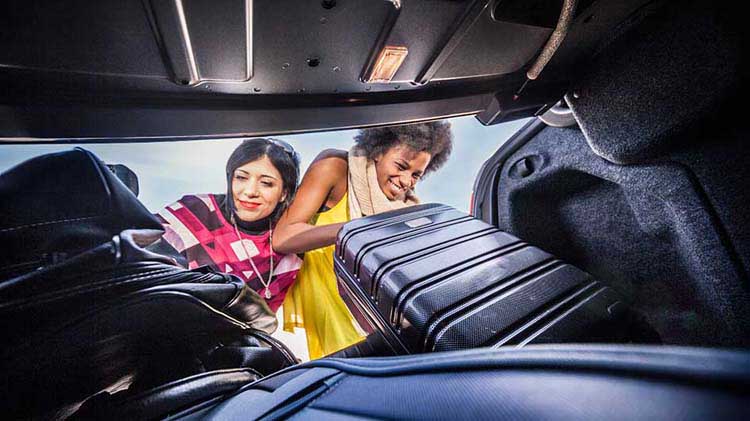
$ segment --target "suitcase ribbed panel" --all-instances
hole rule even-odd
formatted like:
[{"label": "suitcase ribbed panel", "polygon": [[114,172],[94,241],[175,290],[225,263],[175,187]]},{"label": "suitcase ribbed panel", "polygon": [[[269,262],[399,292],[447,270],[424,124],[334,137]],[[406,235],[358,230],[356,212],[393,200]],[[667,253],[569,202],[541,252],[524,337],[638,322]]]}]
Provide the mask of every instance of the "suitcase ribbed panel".
[{"label": "suitcase ribbed panel", "polygon": [[[619,330],[624,320],[625,305],[621,302],[619,294],[607,287],[602,287],[590,294],[571,298],[572,305],[565,305],[566,311],[562,313],[557,312],[555,318],[544,317],[545,324],[535,323],[533,330],[529,336],[517,344],[520,346],[530,344],[559,343],[580,341],[584,335],[588,342],[610,342],[619,335],[612,335]],[[501,342],[496,346],[503,346]]]},{"label": "suitcase ribbed panel", "polygon": [[[400,231],[398,235],[392,235],[385,238],[381,237],[380,232],[373,233],[372,238],[381,238],[362,247],[354,262],[354,273],[365,283],[372,284],[373,274],[371,268],[381,268],[394,258],[420,250],[416,245],[417,241],[421,243],[438,246],[450,240],[454,240],[458,237],[466,237],[476,232],[494,229],[481,222],[469,217],[463,217],[407,231],[400,227],[392,227]],[[378,254],[374,259],[370,252],[374,252]],[[386,250],[390,250],[390,257]],[[415,240],[420,236],[420,240]]]},{"label": "suitcase ribbed panel", "polygon": [[458,212],[458,216],[454,214],[454,218],[467,216],[450,207],[444,205],[428,204],[398,210],[365,218],[356,219],[346,224],[341,230],[337,236],[336,249],[336,254],[342,258],[344,262],[354,262],[356,256],[361,250],[350,243],[351,240],[369,231],[375,231],[381,228],[400,224],[409,221],[433,215],[439,215],[446,212]]},{"label": "suitcase ribbed panel", "polygon": [[[360,286],[358,281],[354,279],[345,266],[339,256],[334,256],[334,267],[338,280],[338,289],[342,298],[362,328],[369,334],[377,334],[378,331],[395,355],[410,353],[410,350],[404,346],[400,338],[392,327],[379,312],[367,295]],[[360,320],[364,318],[364,323]]]},{"label": "suitcase ribbed panel", "polygon": [[[502,238],[505,242],[500,242],[492,247],[483,247],[505,233],[495,232],[494,235],[475,239],[467,244],[463,254],[452,253],[450,249],[435,253],[421,260],[400,266],[388,275],[379,294],[381,312],[388,307],[390,319],[396,327],[400,327],[402,315],[407,305],[412,304],[415,297],[438,288],[444,283],[450,284],[447,288],[448,294],[436,297],[438,301],[428,304],[432,311],[448,306],[474,292],[480,290],[497,282],[497,276],[512,275],[511,269],[502,267],[503,263],[499,263],[494,260],[506,254],[515,253],[529,246],[510,237]],[[519,262],[512,267],[520,271],[534,262]],[[538,257],[540,261],[553,258],[546,254]],[[427,266],[431,271],[423,270]]]},{"label": "suitcase ribbed panel", "polygon": [[399,242],[390,243],[370,252],[363,260],[363,269],[360,273],[359,278],[364,287],[368,287],[372,297],[378,302],[379,290],[386,273],[396,267],[404,266],[410,262],[423,259],[427,256],[437,253],[446,248],[468,244],[479,238],[483,238],[494,234],[510,241],[519,241],[477,220],[467,220],[459,225],[448,227],[437,232],[430,232],[422,236],[412,236]]},{"label": "suitcase ribbed panel", "polygon": [[[350,247],[358,249],[356,254],[351,256],[347,263],[355,275],[359,277],[362,266],[362,260],[364,256],[368,251],[380,246],[412,236],[435,231],[446,226],[466,221],[470,221],[474,219],[456,211],[451,212],[446,212],[436,215],[423,216],[419,218],[393,222],[382,226],[372,230],[362,231],[357,235],[351,238],[349,242]],[[407,224],[412,224],[415,220],[422,225],[415,227],[411,227]]]},{"label": "suitcase ribbed panel", "polygon": [[497,347],[507,345],[525,345],[549,328],[554,321],[566,316],[602,292],[605,288],[595,281],[584,284],[566,294],[560,296],[521,319],[486,342],[482,345]]},{"label": "suitcase ribbed panel", "polygon": [[[341,245],[341,252],[346,247],[350,238],[362,231],[366,231],[396,221],[405,221],[423,216],[432,215],[447,211],[454,211],[455,209],[449,206],[440,204],[431,203],[406,208],[356,219],[349,221],[339,232],[337,236],[337,245]],[[338,256],[342,257],[345,255],[341,254]]]},{"label": "suitcase ribbed panel", "polygon": [[[501,332],[513,327],[520,321],[548,308],[549,303],[554,303],[562,297],[573,294],[589,276],[569,265],[550,265],[531,276],[523,278],[510,287],[504,282],[489,290],[474,296],[463,302],[459,302],[445,314],[436,315],[426,329],[423,351],[446,350],[464,349],[468,346],[481,346]],[[492,320],[492,325],[487,325],[486,320]]]},{"label": "suitcase ribbed panel", "polygon": [[[475,239],[498,233],[500,232],[495,229],[484,230],[464,236],[458,237],[434,247],[428,247],[411,252],[411,254],[390,260],[386,265],[381,265],[371,277],[373,285],[372,297],[375,302],[383,302],[379,297],[382,297],[381,288],[383,279],[388,276],[389,272],[397,268],[407,264],[412,261],[419,260],[440,251],[441,248],[448,247],[471,241]],[[390,297],[382,304],[386,305]],[[517,241],[515,244],[521,243]]]},{"label": "suitcase ribbed panel", "polygon": [[342,247],[346,247],[347,241],[361,230],[368,230],[383,224],[387,224],[397,219],[406,220],[419,216],[426,215],[432,215],[445,211],[456,210],[449,206],[436,203],[427,203],[427,204],[408,207],[352,220],[346,223],[341,229],[338,234],[338,242]]},{"label": "suitcase ribbed panel", "polygon": [[396,353],[443,351],[489,346],[525,345],[531,343],[609,340],[620,335],[625,307],[615,292],[597,282],[588,274],[521,240],[492,226],[447,206],[422,205],[349,222],[338,235],[335,269],[350,308],[372,328],[380,332]]}]

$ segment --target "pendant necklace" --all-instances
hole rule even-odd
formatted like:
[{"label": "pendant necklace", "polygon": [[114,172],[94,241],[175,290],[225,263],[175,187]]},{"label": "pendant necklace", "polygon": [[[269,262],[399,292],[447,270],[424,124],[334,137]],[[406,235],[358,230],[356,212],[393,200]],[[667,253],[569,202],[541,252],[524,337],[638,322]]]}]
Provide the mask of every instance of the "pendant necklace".
[{"label": "pendant necklace", "polygon": [[241,237],[235,220],[234,219],[234,215],[232,215],[232,221],[237,237],[246,253],[246,256],[259,280],[264,288],[264,297],[268,300],[272,298],[272,295],[269,288],[273,278],[273,256],[274,254],[272,242],[272,234],[271,223],[269,220],[269,235],[270,257],[270,268],[268,277],[268,281],[264,280],[260,272],[257,268],[251,257],[246,245],[244,241]]}]

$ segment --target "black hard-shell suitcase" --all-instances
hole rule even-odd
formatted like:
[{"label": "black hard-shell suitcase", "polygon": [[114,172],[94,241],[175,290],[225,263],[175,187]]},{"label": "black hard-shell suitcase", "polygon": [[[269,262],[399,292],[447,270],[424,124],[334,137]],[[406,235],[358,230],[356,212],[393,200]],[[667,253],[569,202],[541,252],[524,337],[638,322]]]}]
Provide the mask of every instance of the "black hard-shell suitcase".
[{"label": "black hard-shell suitcase", "polygon": [[345,225],[338,234],[334,264],[342,296],[362,328],[369,333],[379,332],[394,353],[399,354],[543,343],[618,341],[626,308],[617,293],[594,279],[590,275],[519,239],[465,213],[444,205],[427,204],[355,220]]}]

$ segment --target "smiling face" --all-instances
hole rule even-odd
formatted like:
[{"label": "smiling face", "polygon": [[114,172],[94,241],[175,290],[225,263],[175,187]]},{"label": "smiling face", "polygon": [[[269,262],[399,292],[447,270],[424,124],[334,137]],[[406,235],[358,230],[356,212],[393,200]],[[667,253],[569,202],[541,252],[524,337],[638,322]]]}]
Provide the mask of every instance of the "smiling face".
[{"label": "smiling face", "polygon": [[259,159],[245,164],[237,168],[232,175],[232,193],[237,217],[246,222],[253,222],[269,216],[274,210],[280,201],[285,200],[285,196],[281,174],[267,157],[263,156]]},{"label": "smiling face", "polygon": [[408,146],[402,145],[397,145],[389,149],[375,160],[378,183],[385,196],[390,200],[404,200],[406,196],[407,191],[412,190],[416,184],[421,178],[431,159],[431,155],[426,152],[418,152]]}]

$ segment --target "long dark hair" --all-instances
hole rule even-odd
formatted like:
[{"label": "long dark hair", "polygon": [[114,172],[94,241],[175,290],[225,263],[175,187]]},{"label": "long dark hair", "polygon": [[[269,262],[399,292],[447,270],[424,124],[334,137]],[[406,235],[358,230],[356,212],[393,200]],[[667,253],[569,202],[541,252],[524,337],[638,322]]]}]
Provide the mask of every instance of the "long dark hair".
[{"label": "long dark hair", "polygon": [[298,185],[300,169],[298,156],[288,143],[274,139],[258,138],[244,140],[231,154],[226,165],[227,187],[227,196],[225,202],[226,212],[230,217],[234,217],[235,213],[232,189],[232,182],[234,171],[239,167],[249,162],[253,162],[266,156],[281,174],[285,199],[279,203],[269,217],[274,224],[288,207],[294,197]]}]

